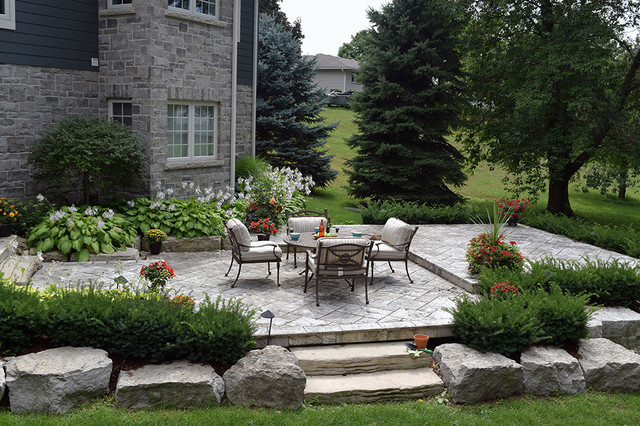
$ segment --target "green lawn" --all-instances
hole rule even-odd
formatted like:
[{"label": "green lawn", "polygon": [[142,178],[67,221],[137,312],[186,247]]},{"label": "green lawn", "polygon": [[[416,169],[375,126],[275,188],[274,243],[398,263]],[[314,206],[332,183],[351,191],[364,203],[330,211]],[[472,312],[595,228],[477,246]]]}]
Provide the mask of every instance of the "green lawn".
[{"label": "green lawn", "polygon": [[[357,201],[349,197],[346,192],[347,178],[343,170],[345,160],[353,155],[355,151],[347,146],[346,141],[358,128],[353,122],[354,114],[352,110],[344,108],[326,108],[323,113],[329,123],[339,122],[338,126],[332,133],[326,145],[330,154],[335,155],[331,166],[340,173],[329,188],[316,190],[308,208],[315,210],[328,208],[334,223],[361,223],[361,218],[359,214],[344,207],[357,207]],[[585,193],[575,187],[570,188],[570,202],[575,213],[581,217],[601,224],[632,224],[640,228],[640,185],[629,189],[627,199],[622,201],[603,196],[596,191]],[[501,181],[505,173],[500,167],[490,171],[488,164],[483,164],[470,174],[464,187],[455,190],[468,199],[470,203],[482,205],[509,195],[505,192]],[[541,194],[534,209],[541,211],[546,207],[547,192]]]},{"label": "green lawn", "polygon": [[590,392],[585,395],[544,398],[529,397],[513,398],[492,403],[458,406],[438,405],[434,400],[389,404],[322,406],[306,406],[295,412],[288,411],[226,407],[191,410],[165,410],[133,411],[114,408],[111,403],[99,402],[82,409],[76,410],[63,416],[27,415],[15,415],[4,412],[0,413],[0,425],[154,425],[158,424],[187,425],[378,425],[442,424],[475,425],[591,425],[614,424],[640,424],[640,394],[609,394],[597,392]]}]

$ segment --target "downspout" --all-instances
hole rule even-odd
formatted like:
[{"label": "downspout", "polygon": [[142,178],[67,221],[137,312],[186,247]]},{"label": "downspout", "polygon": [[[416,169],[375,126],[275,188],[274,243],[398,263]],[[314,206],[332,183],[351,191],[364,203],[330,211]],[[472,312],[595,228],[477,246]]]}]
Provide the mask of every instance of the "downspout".
[{"label": "downspout", "polygon": [[256,141],[256,137],[257,99],[257,83],[258,79],[257,72],[259,33],[259,0],[254,0],[254,29],[253,52],[253,79],[252,83],[253,87],[252,106],[252,117],[251,140],[251,156],[255,158]]},{"label": "downspout", "polygon": [[347,75],[344,68],[342,68],[341,71],[342,71],[344,75],[343,87],[343,91],[344,93],[347,89]]},{"label": "downspout", "polygon": [[240,32],[240,0],[234,0],[233,13],[232,57],[232,68],[231,111],[230,147],[230,169],[229,186],[233,189],[235,185],[236,139],[237,135],[237,62],[238,45]]}]

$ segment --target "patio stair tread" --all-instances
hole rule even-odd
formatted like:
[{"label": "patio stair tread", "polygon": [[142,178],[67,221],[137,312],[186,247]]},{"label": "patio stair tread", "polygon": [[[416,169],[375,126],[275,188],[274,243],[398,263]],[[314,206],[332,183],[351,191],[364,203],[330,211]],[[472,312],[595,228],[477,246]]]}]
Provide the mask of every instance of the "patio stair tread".
[{"label": "patio stair tread", "polygon": [[324,346],[292,347],[291,350],[298,360],[300,366],[307,375],[338,375],[371,372],[398,369],[412,369],[430,367],[430,356],[413,357],[408,354],[402,342],[379,342],[377,343],[364,343],[341,345]]},{"label": "patio stair tread", "polygon": [[444,383],[429,367],[420,369],[408,369],[390,370],[367,373],[330,376],[308,376],[305,391],[305,401],[317,399],[323,403],[364,403],[420,399],[440,394],[444,391]]}]

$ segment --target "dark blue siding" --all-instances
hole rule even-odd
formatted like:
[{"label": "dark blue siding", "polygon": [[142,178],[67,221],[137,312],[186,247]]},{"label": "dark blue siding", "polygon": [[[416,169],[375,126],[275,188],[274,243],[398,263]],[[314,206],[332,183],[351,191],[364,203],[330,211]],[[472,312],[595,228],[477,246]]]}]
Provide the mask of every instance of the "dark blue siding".
[{"label": "dark blue siding", "polygon": [[16,9],[16,31],[0,29],[0,63],[4,63],[98,71],[98,67],[91,66],[91,58],[98,58],[98,7],[97,0],[18,0],[15,5]]},{"label": "dark blue siding", "polygon": [[237,84],[253,85],[253,70],[254,66],[253,61],[254,33],[254,0],[242,0],[241,4],[240,41],[238,48],[238,63]]}]

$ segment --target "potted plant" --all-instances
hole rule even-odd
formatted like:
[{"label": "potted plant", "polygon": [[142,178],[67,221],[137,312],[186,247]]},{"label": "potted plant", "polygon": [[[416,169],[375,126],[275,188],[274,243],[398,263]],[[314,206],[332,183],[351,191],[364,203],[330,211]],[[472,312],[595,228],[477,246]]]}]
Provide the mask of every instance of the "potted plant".
[{"label": "potted plant", "polygon": [[148,284],[148,290],[152,293],[158,293],[163,290],[168,280],[173,278],[175,274],[171,266],[164,261],[158,261],[142,266],[140,273],[144,280],[146,280]]},{"label": "potted plant", "polygon": [[276,224],[272,220],[268,218],[264,218],[256,221],[251,221],[248,227],[249,231],[257,234],[259,241],[269,240],[270,236],[277,233],[278,231]]},{"label": "potted plant", "polygon": [[0,197],[0,237],[7,237],[11,235],[12,224],[17,221],[18,211],[14,205],[4,197]]},{"label": "potted plant", "polygon": [[146,231],[143,236],[144,240],[148,243],[149,247],[150,253],[155,255],[159,254],[161,250],[162,242],[167,239],[167,234],[159,229],[151,229]]}]

